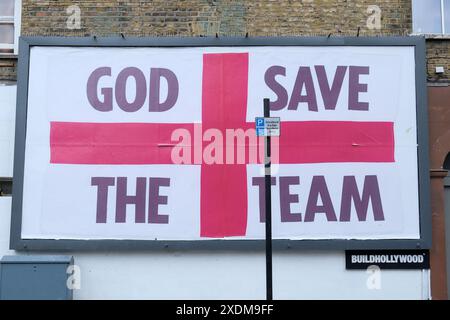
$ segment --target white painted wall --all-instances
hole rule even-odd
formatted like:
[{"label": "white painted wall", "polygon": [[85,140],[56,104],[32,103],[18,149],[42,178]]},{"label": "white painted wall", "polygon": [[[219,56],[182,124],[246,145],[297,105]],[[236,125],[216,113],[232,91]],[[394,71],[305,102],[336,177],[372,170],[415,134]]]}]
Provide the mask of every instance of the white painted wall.
[{"label": "white painted wall", "polygon": [[16,86],[8,85],[0,85],[0,177],[12,177],[13,171],[13,159],[14,139],[15,117],[16,90]]},{"label": "white painted wall", "polygon": [[[263,252],[252,253],[226,252],[173,252],[155,253],[150,252],[125,252],[73,253],[76,264],[81,268],[81,289],[74,292],[74,299],[265,299],[265,257]],[[276,253],[274,257],[274,298],[279,299],[422,299],[428,297],[429,287],[429,276],[421,271],[381,271],[381,288],[369,290],[366,285],[369,275],[364,271],[345,271],[345,252],[308,251]],[[12,176],[15,96],[16,86],[0,86],[0,176]],[[0,197],[0,256],[14,254],[9,248],[9,234],[11,203],[11,197]]]}]

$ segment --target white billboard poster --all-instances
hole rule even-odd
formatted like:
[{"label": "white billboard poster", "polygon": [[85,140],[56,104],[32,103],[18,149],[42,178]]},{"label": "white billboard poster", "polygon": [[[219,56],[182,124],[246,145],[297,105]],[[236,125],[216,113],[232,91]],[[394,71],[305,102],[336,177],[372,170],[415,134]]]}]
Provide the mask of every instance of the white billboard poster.
[{"label": "white billboard poster", "polygon": [[28,88],[21,214],[21,239],[130,240],[202,240],[264,239],[264,144],[255,134],[255,118],[263,115],[263,98],[270,98],[272,116],[281,119],[280,137],[272,137],[272,219],[273,239],[308,240],[358,239],[420,239],[415,50],[414,46],[243,46],[131,47],[49,46],[35,45],[29,48]]}]

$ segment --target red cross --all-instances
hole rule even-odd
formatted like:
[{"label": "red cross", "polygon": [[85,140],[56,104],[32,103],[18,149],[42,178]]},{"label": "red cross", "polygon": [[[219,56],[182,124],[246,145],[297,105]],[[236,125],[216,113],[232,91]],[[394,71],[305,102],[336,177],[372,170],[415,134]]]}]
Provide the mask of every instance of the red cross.
[{"label": "red cross", "polygon": [[[170,137],[173,131],[180,128],[186,128],[194,137],[194,124],[152,123],[93,123],[71,122],[51,122],[50,140],[51,152],[51,163],[80,164],[173,164],[171,157],[172,148],[160,146],[173,144]],[[300,121],[292,122],[284,121],[281,128],[279,163],[359,162],[394,162],[394,138],[392,122],[311,121]],[[219,129],[225,137],[225,129],[243,129],[254,128],[254,122],[246,122],[249,58],[248,53],[203,54],[202,105],[202,131],[212,128]],[[245,164],[201,164],[201,236],[208,237],[245,236],[247,221],[247,178],[246,165],[249,161],[247,156]],[[249,146],[240,146],[247,150]],[[210,142],[203,142],[204,147]],[[262,98],[260,107],[262,115]]]}]

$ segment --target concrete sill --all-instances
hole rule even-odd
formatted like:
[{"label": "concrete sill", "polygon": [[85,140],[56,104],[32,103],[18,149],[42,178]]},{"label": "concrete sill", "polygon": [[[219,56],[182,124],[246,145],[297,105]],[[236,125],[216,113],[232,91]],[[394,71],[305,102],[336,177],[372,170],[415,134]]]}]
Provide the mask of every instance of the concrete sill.
[{"label": "concrete sill", "polygon": [[426,40],[450,40],[450,34],[427,34],[413,33],[409,35],[412,36],[424,36]]},{"label": "concrete sill", "polygon": [[5,59],[17,59],[18,57],[18,55],[17,54],[5,53],[4,54],[0,53],[0,60]]}]

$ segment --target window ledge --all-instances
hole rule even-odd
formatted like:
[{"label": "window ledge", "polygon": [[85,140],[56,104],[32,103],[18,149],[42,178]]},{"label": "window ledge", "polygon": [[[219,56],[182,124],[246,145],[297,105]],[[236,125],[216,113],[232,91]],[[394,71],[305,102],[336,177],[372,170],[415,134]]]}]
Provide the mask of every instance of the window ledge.
[{"label": "window ledge", "polygon": [[427,84],[427,86],[430,87],[446,87],[450,86],[450,83],[446,82],[430,82],[428,79]]},{"label": "window ledge", "polygon": [[428,34],[416,33],[412,33],[411,36],[424,36],[426,40],[450,40],[450,34]]},{"label": "window ledge", "polygon": [[4,53],[6,54],[0,54],[0,60],[3,59],[18,59],[18,55],[16,54],[8,53]]}]

